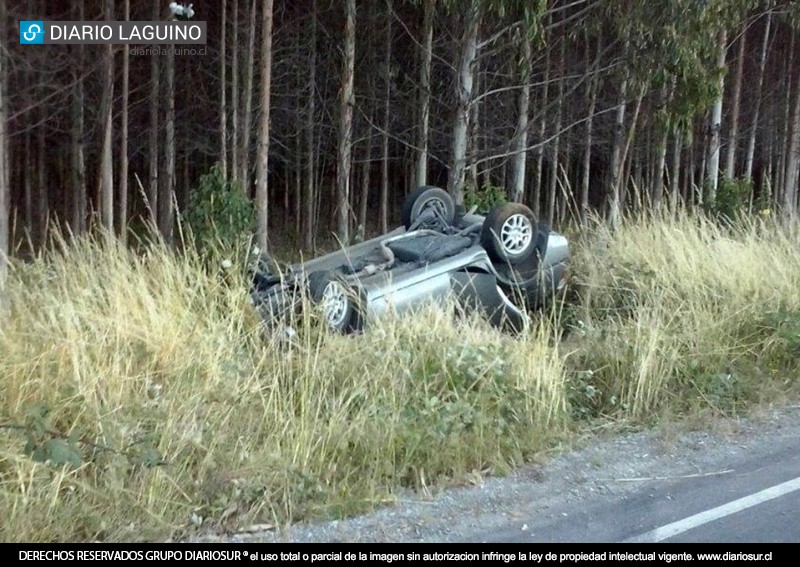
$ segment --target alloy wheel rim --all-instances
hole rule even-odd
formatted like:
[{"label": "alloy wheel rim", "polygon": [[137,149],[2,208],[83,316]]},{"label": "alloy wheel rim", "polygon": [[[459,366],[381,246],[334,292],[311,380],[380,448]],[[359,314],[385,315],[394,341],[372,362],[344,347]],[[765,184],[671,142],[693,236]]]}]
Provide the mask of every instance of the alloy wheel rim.
[{"label": "alloy wheel rim", "polygon": [[533,233],[532,223],[528,217],[522,214],[513,214],[503,224],[501,228],[500,241],[504,252],[509,255],[518,255],[525,251],[532,241]]},{"label": "alloy wheel rim", "polygon": [[348,304],[348,299],[345,291],[339,282],[329,282],[323,292],[322,303],[324,316],[330,327],[336,328],[340,327],[344,322],[346,316]]}]

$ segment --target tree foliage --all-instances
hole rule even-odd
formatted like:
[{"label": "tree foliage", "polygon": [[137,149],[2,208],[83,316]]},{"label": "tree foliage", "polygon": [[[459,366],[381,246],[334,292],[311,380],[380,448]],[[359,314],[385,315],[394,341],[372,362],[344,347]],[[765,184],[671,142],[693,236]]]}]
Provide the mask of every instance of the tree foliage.
[{"label": "tree foliage", "polygon": [[252,203],[242,190],[238,181],[226,180],[223,176],[220,166],[216,163],[207,174],[201,176],[197,186],[191,193],[189,203],[184,215],[184,220],[191,230],[196,243],[202,249],[215,248],[220,245],[224,248],[230,248],[249,238],[254,228],[254,208]]}]

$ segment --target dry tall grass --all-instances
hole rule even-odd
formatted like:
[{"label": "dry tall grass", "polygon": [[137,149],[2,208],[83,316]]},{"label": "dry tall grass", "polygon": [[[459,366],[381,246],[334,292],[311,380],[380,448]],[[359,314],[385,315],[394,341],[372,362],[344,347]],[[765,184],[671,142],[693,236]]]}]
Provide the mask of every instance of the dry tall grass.
[{"label": "dry tall grass", "polygon": [[746,222],[727,230],[705,219],[683,216],[631,221],[612,234],[599,222],[573,241],[576,297],[543,314],[521,338],[504,335],[477,319],[454,319],[450,312],[432,309],[407,319],[387,319],[360,336],[344,337],[323,332],[310,315],[297,323],[298,334],[289,341],[265,332],[250,306],[240,264],[227,270],[192,253],[177,255],[155,244],[135,253],[104,237],[81,239],[33,262],[14,264],[8,280],[8,305],[0,331],[0,539],[8,541],[129,540],[175,536],[199,528],[226,528],[354,513],[392,500],[402,487],[418,488],[511,469],[590,416],[647,421],[661,412],[734,411],[753,402],[778,400],[797,395],[796,358],[800,351],[800,233],[771,222]]},{"label": "dry tall grass", "polygon": [[797,324],[800,319],[800,233],[794,225],[788,227],[772,220],[742,219],[729,226],[682,213],[675,218],[666,216],[629,221],[613,234],[600,222],[581,237],[574,260],[580,297],[573,308],[576,330],[570,342],[577,345],[572,365],[583,372],[577,382],[591,394],[582,400],[593,412],[643,418],[668,405],[680,410],[707,407],[726,412],[760,399],[776,399],[796,391],[794,356],[786,356],[800,341]]},{"label": "dry tall grass", "polygon": [[390,500],[400,487],[421,487],[473,473],[504,472],[540,449],[566,424],[562,363],[551,343],[550,323],[543,323],[519,340],[504,336],[477,319],[455,322],[451,316],[435,309],[403,322],[388,320],[360,337],[335,336],[321,331],[311,320],[297,323],[298,335],[289,343],[265,333],[249,304],[247,289],[236,269],[208,268],[196,254],[177,255],[155,245],[138,255],[103,237],[82,239],[31,263],[14,265],[8,284],[9,306],[0,329],[0,516],[0,539],[8,541],[129,540],[176,535],[201,526],[231,528],[361,511]]}]

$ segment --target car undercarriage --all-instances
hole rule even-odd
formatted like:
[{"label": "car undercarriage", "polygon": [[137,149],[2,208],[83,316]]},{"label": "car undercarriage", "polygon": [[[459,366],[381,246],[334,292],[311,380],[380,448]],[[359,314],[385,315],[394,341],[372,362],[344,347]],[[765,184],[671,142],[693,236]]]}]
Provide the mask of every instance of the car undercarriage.
[{"label": "car undercarriage", "polygon": [[496,207],[486,215],[457,210],[449,194],[438,188],[425,186],[408,195],[402,210],[403,226],[383,235],[289,267],[277,274],[266,270],[256,271],[253,282],[253,299],[263,319],[270,325],[284,323],[304,306],[304,296],[319,306],[325,323],[333,330],[346,333],[363,330],[388,312],[407,313],[432,303],[444,305],[451,300],[466,311],[482,313],[492,325],[515,331],[524,329],[529,319],[528,312],[564,286],[570,248],[565,237],[538,223],[530,209],[521,204],[507,203]]}]

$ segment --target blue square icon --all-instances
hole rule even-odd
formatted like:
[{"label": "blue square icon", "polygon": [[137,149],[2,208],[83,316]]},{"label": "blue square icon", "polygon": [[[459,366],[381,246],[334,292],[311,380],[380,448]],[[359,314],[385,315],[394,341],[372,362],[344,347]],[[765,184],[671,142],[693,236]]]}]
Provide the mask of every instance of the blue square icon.
[{"label": "blue square icon", "polygon": [[44,21],[20,21],[20,44],[44,44]]}]

